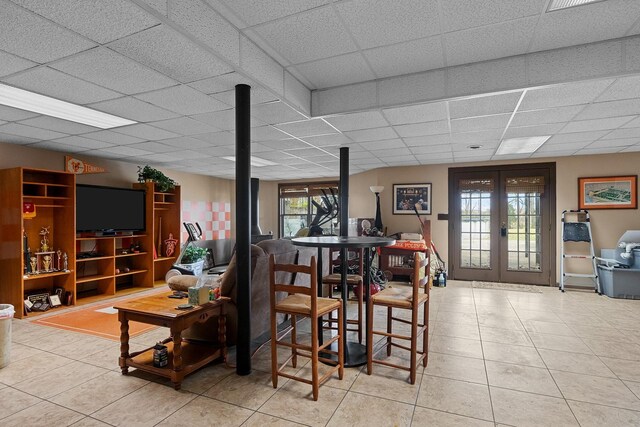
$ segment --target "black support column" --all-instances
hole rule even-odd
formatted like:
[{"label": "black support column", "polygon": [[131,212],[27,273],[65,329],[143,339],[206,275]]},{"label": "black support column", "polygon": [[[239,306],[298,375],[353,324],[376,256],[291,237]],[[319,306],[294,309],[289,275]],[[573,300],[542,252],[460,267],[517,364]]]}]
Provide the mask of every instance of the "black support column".
[{"label": "black support column", "polygon": [[340,178],[339,182],[340,202],[339,208],[340,212],[339,221],[340,219],[340,236],[348,236],[348,226],[349,210],[348,206],[349,196],[349,147],[340,147]]},{"label": "black support column", "polygon": [[251,154],[250,143],[250,86],[243,84],[235,85],[236,93],[236,121],[235,126],[236,136],[236,260],[237,312],[238,313],[236,371],[238,375],[247,375],[251,373],[251,251],[250,245],[251,235],[251,224],[250,220],[251,210],[251,177],[250,158]]}]

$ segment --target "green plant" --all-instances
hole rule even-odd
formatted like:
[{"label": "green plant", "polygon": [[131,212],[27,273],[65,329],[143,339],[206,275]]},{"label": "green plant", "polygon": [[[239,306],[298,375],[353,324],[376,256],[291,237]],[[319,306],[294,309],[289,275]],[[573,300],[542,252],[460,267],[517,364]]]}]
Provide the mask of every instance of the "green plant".
[{"label": "green plant", "polygon": [[177,183],[173,180],[169,178],[160,171],[147,165],[143,167],[138,166],[138,181],[142,183],[148,180],[152,181],[158,185],[158,189],[162,192],[169,190],[174,188]]},{"label": "green plant", "polygon": [[206,255],[206,249],[194,246],[195,245],[190,245],[185,248],[181,261],[183,263],[188,264],[195,263],[204,259]]}]

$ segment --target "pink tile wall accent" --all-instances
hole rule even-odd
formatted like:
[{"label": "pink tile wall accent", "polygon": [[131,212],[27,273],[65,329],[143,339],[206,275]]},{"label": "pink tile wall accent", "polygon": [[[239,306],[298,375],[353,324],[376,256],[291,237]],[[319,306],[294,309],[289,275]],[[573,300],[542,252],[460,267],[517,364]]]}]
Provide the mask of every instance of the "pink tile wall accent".
[{"label": "pink tile wall accent", "polygon": [[[224,202],[196,201],[198,202],[184,200],[182,203],[182,222],[197,222],[202,229],[206,240],[218,240],[229,239],[231,231],[230,220],[231,216],[230,207],[230,203]],[[183,228],[181,234],[181,242],[185,242],[189,236]]]}]

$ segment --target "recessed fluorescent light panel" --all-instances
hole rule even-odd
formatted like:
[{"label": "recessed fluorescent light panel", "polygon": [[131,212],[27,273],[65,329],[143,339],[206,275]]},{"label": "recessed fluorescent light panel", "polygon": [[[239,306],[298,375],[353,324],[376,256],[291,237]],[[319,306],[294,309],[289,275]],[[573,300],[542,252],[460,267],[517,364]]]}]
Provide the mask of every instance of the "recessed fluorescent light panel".
[{"label": "recessed fluorescent light panel", "polygon": [[[251,156],[250,160],[250,164],[256,167],[273,166],[278,164],[264,159],[260,158],[252,156]],[[221,158],[228,160],[235,162],[237,157],[233,156],[226,156]]]},{"label": "recessed fluorescent light panel", "polygon": [[103,129],[108,129],[137,123],[137,122],[77,105],[49,97],[2,84],[0,84],[0,104],[66,120],[91,126]]},{"label": "recessed fluorescent light panel", "polygon": [[503,140],[497,150],[495,155],[522,154],[533,153],[550,138],[550,135],[546,136],[529,137],[519,138],[515,138]]},{"label": "recessed fluorescent light panel", "polygon": [[579,6],[587,4],[599,2],[605,0],[552,0],[548,7],[547,12],[548,12]]}]

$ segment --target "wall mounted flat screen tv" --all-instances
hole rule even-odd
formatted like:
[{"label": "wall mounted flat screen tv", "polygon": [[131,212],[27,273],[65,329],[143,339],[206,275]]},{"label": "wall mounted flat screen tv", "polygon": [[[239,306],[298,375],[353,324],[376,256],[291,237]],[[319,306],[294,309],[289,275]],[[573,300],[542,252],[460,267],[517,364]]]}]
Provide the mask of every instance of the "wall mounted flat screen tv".
[{"label": "wall mounted flat screen tv", "polygon": [[76,188],[76,232],[106,232],[139,231],[145,230],[145,217],[146,213],[145,200],[145,190],[130,189],[78,184]]}]

